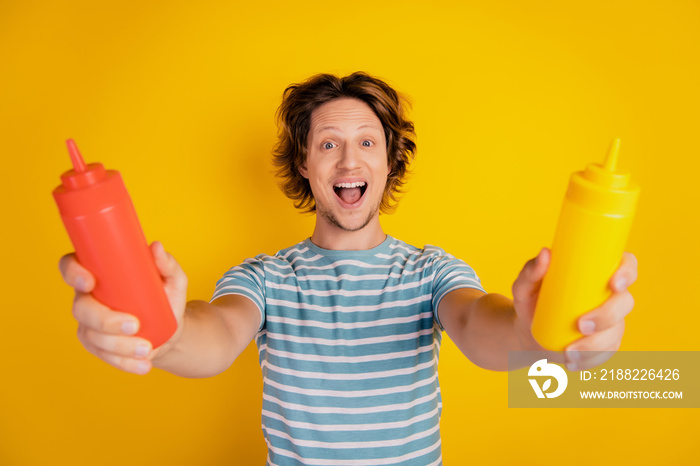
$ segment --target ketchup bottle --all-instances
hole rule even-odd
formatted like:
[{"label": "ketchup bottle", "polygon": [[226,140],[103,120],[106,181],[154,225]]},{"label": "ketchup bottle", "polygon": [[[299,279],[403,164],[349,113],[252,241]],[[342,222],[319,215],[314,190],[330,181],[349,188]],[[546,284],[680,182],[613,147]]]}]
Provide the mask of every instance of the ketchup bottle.
[{"label": "ketchup bottle", "polygon": [[114,310],[131,314],[140,319],[140,329],[136,335],[149,340],[155,348],[167,341],[175,332],[177,323],[165,292],[162,280],[139,222],[134,208],[119,172],[115,170],[105,170],[101,163],[93,163],[86,165],[74,141],[69,138],[67,145],[74,168],[61,175],[62,184],[52,192],[80,264],[92,273],[96,281],[92,294],[99,301]]},{"label": "ketchup bottle", "polygon": [[532,334],[541,345],[549,350],[563,351],[567,345],[582,337],[577,327],[577,318],[602,304],[612,293],[608,283],[620,263],[631,227],[640,191],[639,186],[631,180],[630,174],[618,170],[617,163],[620,140],[615,138],[604,164],[590,163],[584,170],[572,174],[562,207],[551,250],[551,261],[541,286],[532,325]]}]

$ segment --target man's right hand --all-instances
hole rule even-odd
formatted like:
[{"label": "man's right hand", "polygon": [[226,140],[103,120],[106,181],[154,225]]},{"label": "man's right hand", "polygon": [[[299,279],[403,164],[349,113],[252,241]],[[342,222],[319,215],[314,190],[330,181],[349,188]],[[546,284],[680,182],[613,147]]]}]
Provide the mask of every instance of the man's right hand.
[{"label": "man's right hand", "polygon": [[79,264],[74,254],[64,255],[59,262],[59,268],[65,282],[75,289],[75,297],[72,310],[74,318],[78,321],[78,337],[83,346],[91,353],[115,367],[124,371],[136,374],[145,374],[151,371],[153,358],[167,351],[175,345],[182,332],[182,322],[186,304],[187,277],[173,256],[166,252],[160,242],[153,242],[150,247],[157,267],[163,279],[165,290],[179,326],[172,338],[153,351],[151,343],[147,340],[133,335],[138,332],[139,322],[136,317],[128,313],[115,311],[100,303],[90,294],[95,285],[95,280],[91,273]]}]

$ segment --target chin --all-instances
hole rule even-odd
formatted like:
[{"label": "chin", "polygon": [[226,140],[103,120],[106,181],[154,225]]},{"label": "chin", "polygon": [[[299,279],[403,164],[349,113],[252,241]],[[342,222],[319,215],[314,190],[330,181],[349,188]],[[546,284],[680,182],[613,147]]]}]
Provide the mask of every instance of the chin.
[{"label": "chin", "polygon": [[370,210],[365,217],[362,213],[354,218],[340,218],[330,211],[323,210],[319,210],[318,214],[322,216],[328,223],[346,232],[352,232],[361,230],[369,224],[378,213],[378,205],[377,208]]}]

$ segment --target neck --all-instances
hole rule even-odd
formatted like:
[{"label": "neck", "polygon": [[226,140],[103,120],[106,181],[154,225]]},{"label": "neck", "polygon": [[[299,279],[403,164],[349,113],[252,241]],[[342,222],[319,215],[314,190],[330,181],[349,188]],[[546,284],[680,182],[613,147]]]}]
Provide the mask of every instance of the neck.
[{"label": "neck", "polygon": [[342,229],[335,225],[332,225],[317,216],[313,234],[310,239],[314,244],[324,249],[337,250],[367,250],[376,247],[386,239],[386,235],[383,231],[377,214],[363,229],[352,231],[347,231]]}]

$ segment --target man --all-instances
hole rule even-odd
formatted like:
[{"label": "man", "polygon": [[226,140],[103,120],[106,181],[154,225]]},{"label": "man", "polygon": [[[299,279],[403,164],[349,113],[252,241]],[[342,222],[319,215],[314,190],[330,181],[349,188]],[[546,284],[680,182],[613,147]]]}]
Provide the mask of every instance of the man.
[{"label": "man", "polygon": [[[78,337],[87,350],[123,371],[145,374],[154,366],[185,377],[208,377],[225,371],[253,338],[257,343],[263,375],[263,430],[268,447],[268,464],[441,464],[439,424],[441,405],[436,369],[442,328],[472,362],[490,370],[507,370],[507,351],[528,350],[544,351],[529,332],[539,287],[549,263],[547,248],[525,265],[513,286],[514,301],[498,294],[486,294],[472,268],[436,247],[415,248],[383,233],[378,212],[389,209],[415,150],[413,126],[406,118],[404,101],[388,84],[361,72],[342,78],[323,74],[287,88],[279,112],[280,140],[274,153],[285,191],[297,207],[317,212],[313,236],[272,256],[262,254],[233,268],[218,283],[212,302],[186,301],[187,278],[175,260],[157,241],[150,246],[179,325],[174,337],[153,351],[148,341],[132,336],[139,328],[135,317],[106,308],[90,296],[95,279],[69,254],[59,264],[65,280],[78,291],[72,311],[79,324]],[[571,370],[589,367],[579,352],[618,350],[624,329],[624,317],[634,306],[626,287],[636,279],[636,259],[627,253],[610,283],[613,294],[607,302],[579,319],[579,327],[584,337],[568,346],[565,361]]]}]

